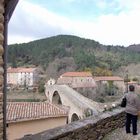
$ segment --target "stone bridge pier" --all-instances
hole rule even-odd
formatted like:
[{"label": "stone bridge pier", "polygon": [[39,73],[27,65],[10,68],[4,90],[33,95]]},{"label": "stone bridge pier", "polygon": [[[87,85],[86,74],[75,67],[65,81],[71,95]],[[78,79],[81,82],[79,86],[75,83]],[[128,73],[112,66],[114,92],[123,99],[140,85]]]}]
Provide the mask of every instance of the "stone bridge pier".
[{"label": "stone bridge pier", "polygon": [[86,118],[87,116],[96,115],[100,112],[102,112],[103,111],[99,108],[98,103],[94,102],[87,98],[83,96],[71,88],[66,85],[45,85],[45,94],[49,102],[59,105],[63,105],[69,108],[68,123],[72,122],[77,120]]}]

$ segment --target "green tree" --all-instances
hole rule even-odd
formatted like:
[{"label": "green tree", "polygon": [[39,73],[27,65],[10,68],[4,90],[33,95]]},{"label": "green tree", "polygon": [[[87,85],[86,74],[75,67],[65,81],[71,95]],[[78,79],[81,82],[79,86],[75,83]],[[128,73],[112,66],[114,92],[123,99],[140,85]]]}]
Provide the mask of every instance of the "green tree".
[{"label": "green tree", "polygon": [[135,77],[131,80],[135,81],[138,81],[138,78]]},{"label": "green tree", "polygon": [[12,61],[11,64],[12,62],[12,67],[15,68],[17,68],[16,58],[14,54],[12,57]]},{"label": "green tree", "polygon": [[43,93],[45,91],[44,84],[45,86],[44,82],[40,82],[38,86],[38,89],[39,93]]}]

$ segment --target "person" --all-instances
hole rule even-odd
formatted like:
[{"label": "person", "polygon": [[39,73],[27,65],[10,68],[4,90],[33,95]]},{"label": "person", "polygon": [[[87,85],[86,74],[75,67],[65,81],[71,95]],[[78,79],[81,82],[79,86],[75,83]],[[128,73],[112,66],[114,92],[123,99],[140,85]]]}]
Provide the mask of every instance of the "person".
[{"label": "person", "polygon": [[130,126],[131,128],[131,122],[132,124],[132,129],[133,135],[137,135],[137,125],[138,115],[138,111],[140,111],[140,99],[136,93],[135,92],[135,87],[132,85],[129,86],[129,91],[125,96],[127,101],[125,109],[126,115],[126,124],[125,129],[126,127],[126,133],[131,133]]}]

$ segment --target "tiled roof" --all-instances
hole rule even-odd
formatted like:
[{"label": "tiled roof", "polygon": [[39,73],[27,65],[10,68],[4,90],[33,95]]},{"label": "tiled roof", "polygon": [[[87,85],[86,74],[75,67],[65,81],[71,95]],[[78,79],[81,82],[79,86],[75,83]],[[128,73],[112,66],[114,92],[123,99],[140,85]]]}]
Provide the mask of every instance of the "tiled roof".
[{"label": "tiled roof", "polygon": [[116,76],[100,76],[98,77],[94,77],[95,81],[123,81],[124,79],[120,77]]},{"label": "tiled roof", "polygon": [[138,84],[138,82],[136,81],[131,81],[127,83],[130,85],[131,84]]},{"label": "tiled roof", "polygon": [[15,73],[28,72],[32,72],[37,68],[24,68],[20,67],[16,68],[11,68],[11,67],[7,69],[7,72],[10,73]]},{"label": "tiled roof", "polygon": [[64,116],[68,116],[68,109],[64,109],[63,105],[62,107],[49,103],[45,102],[8,102],[7,105],[7,122],[10,123],[20,121],[32,120],[45,118],[56,117]]},{"label": "tiled roof", "polygon": [[92,74],[89,72],[67,72],[63,74],[62,73],[61,77],[92,77]]}]

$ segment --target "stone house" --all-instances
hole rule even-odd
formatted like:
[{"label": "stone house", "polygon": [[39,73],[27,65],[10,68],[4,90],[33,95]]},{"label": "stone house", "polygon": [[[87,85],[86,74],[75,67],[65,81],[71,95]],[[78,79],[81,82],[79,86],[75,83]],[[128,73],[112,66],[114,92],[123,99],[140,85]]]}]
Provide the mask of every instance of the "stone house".
[{"label": "stone house", "polygon": [[34,134],[50,129],[60,126],[65,125],[67,122],[68,113],[68,109],[64,108],[64,105],[63,107],[57,106],[53,104],[45,102],[11,102],[7,103],[7,136],[8,140],[18,139],[24,136],[25,135]]},{"label": "stone house", "polygon": [[58,78],[57,83],[57,84],[62,85],[67,85],[83,95],[84,96],[88,98],[93,99],[95,97],[96,93],[96,85],[95,80],[94,80],[91,72],[67,72],[63,74]]},{"label": "stone house", "polygon": [[99,86],[97,87],[100,87],[105,84],[108,84],[109,81],[113,82],[113,86],[114,85],[117,87],[123,92],[125,91],[125,86],[124,79],[118,76],[101,76],[97,77],[94,77],[94,81],[95,80],[97,85]]},{"label": "stone house", "polygon": [[65,84],[75,89],[80,88],[95,88],[96,86],[96,84],[93,78],[91,73],[89,72],[67,72],[63,74],[58,78],[57,83],[58,84]]},{"label": "stone house", "polygon": [[37,70],[37,68],[21,68],[23,67],[13,68],[9,67],[7,70],[7,83],[8,85],[21,86],[31,87],[36,85],[39,79],[39,74]]}]

